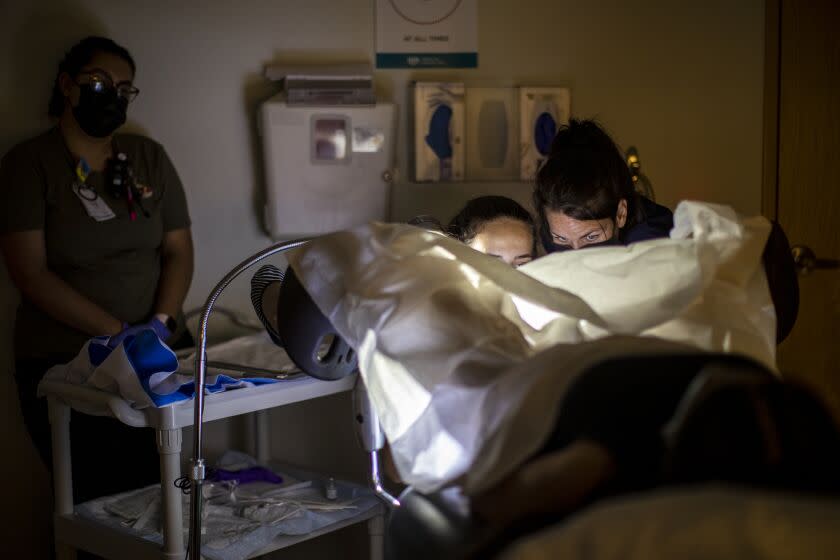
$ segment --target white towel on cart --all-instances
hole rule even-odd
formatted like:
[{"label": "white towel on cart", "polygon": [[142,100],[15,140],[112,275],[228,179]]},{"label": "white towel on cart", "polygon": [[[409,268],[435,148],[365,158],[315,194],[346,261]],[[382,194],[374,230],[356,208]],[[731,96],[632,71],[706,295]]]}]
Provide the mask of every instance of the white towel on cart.
[{"label": "white towel on cart", "polygon": [[[335,480],[336,499],[327,498],[324,489],[327,481],[313,473],[282,467],[276,473],[284,479],[284,483],[279,485],[259,482],[239,485],[224,483],[205,482],[202,526],[207,533],[202,539],[202,557],[208,560],[243,560],[266,548],[277,538],[284,535],[295,536],[308,534],[366,513],[380,506],[380,502],[371,489],[344,480]],[[83,517],[156,543],[162,543],[163,537],[160,531],[163,517],[160,486],[154,485],[133,491],[95,499],[77,506],[76,513]],[[216,467],[236,470],[234,463],[248,462],[246,466],[257,465],[254,459],[242,453],[227,451],[219,460]],[[186,538],[189,524],[189,496],[184,494],[182,505],[184,534]]]},{"label": "white towel on cart", "polygon": [[[92,387],[119,395],[136,408],[165,407],[193,398],[195,392],[193,375],[178,373],[179,363],[174,352],[150,329],[128,337],[113,349],[108,346],[109,337],[95,337],[86,342],[77,356],[71,362],[51,367],[45,375],[45,380],[57,380]],[[209,394],[239,388],[274,383],[276,379],[256,377],[234,377],[221,374],[207,375],[205,392]]]}]

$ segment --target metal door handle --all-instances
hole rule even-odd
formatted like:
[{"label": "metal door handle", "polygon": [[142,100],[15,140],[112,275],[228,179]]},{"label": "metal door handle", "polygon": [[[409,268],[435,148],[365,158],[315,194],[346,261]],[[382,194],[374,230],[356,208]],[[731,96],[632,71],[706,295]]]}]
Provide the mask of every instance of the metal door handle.
[{"label": "metal door handle", "polygon": [[813,250],[807,246],[803,245],[796,245],[791,250],[794,262],[798,271],[802,275],[806,275],[817,269],[840,269],[840,259],[826,259],[818,258]]}]

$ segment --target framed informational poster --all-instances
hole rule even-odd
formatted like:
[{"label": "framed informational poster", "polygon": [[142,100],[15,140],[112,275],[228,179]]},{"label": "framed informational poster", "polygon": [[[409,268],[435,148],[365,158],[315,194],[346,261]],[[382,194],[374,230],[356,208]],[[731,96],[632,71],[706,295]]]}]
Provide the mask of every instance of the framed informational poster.
[{"label": "framed informational poster", "polygon": [[477,0],[376,0],[376,68],[474,68],[478,66]]}]

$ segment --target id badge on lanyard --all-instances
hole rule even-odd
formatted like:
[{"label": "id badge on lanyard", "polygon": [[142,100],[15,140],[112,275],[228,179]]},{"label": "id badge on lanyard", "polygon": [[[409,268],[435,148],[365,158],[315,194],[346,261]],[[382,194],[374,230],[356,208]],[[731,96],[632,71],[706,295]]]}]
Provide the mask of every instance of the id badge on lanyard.
[{"label": "id badge on lanyard", "polygon": [[107,221],[116,217],[116,215],[98,193],[85,182],[90,173],[90,167],[84,159],[80,159],[75,169],[76,179],[73,183],[72,188],[73,192],[81,202],[87,214],[97,222]]}]

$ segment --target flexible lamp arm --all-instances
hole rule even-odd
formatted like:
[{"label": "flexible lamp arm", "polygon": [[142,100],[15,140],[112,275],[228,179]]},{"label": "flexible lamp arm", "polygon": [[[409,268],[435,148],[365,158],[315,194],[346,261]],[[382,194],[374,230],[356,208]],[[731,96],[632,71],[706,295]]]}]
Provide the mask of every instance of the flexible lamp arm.
[{"label": "flexible lamp arm", "polygon": [[218,298],[234,279],[247,269],[270,256],[296,248],[310,240],[306,238],[282,242],[272,246],[249,257],[234,268],[217,284],[207,299],[202,311],[198,327],[198,336],[194,369],[194,385],[195,389],[193,453],[191,475],[191,481],[189,539],[189,559],[198,560],[201,556],[202,489],[205,475],[205,467],[202,452],[204,401],[207,362],[206,353],[206,336],[209,317]]}]

